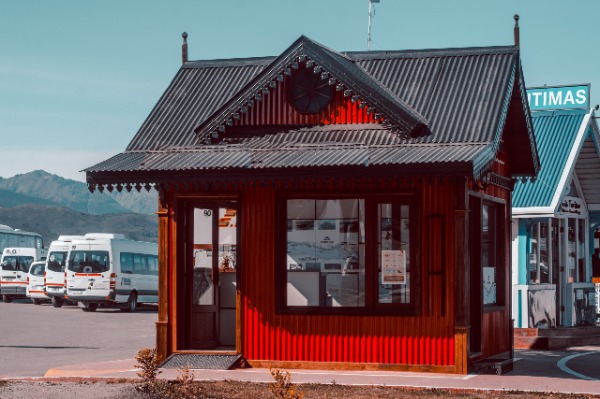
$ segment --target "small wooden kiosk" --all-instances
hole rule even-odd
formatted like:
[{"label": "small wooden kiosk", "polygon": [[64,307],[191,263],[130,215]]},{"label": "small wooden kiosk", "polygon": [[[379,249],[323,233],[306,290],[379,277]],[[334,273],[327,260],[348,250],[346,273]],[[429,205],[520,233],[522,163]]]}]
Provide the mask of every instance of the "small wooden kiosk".
[{"label": "small wooden kiosk", "polygon": [[302,36],[277,57],[200,61],[188,61],[184,34],[184,64],[125,151],[86,170],[90,190],[157,188],[159,195],[160,299],[156,342],[162,359],[175,354],[240,354],[250,366],[338,369],[377,369],[467,373],[481,360],[512,359],[512,335],[509,255],[512,178],[536,175],[539,166],[517,46],[409,51],[336,52]]}]

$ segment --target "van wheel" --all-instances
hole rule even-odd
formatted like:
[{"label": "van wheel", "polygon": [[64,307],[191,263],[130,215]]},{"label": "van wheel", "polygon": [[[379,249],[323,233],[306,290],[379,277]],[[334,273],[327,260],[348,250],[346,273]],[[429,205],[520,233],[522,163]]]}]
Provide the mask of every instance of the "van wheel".
[{"label": "van wheel", "polygon": [[135,312],[135,311],[137,307],[137,294],[134,292],[132,292],[129,297],[125,307],[121,308],[121,311],[126,312]]},{"label": "van wheel", "polygon": [[33,304],[35,305],[39,305],[41,304],[41,300],[39,299],[32,299]]},{"label": "van wheel", "polygon": [[58,308],[62,307],[63,305],[63,299],[58,297],[52,297],[52,303],[53,307]]},{"label": "van wheel", "polygon": [[4,302],[7,303],[11,303],[13,299],[11,299],[13,298],[7,295],[2,295],[3,299]]},{"label": "van wheel", "polygon": [[83,311],[90,312],[94,312],[97,310],[98,306],[98,304],[96,303],[84,303],[84,306]]}]

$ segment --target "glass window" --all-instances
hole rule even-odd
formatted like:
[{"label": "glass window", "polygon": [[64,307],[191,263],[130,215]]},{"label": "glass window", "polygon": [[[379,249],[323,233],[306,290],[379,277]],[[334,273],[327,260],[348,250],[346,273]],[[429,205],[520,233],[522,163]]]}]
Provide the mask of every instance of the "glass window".
[{"label": "glass window", "polygon": [[153,255],[148,255],[147,258],[147,262],[150,276],[151,275],[158,275],[158,257]]},{"label": "glass window", "polygon": [[108,271],[110,267],[108,251],[86,251],[76,250],[70,252],[68,263],[68,270],[78,273],[100,273]]},{"label": "glass window", "polygon": [[17,271],[28,272],[32,262],[34,261],[34,258],[30,256],[23,256],[14,255],[10,256],[4,256],[2,264],[2,269],[5,270]]},{"label": "glass window", "polygon": [[503,236],[502,205],[489,202],[483,202],[481,209],[481,218],[480,243],[483,287],[483,305],[504,305],[504,297],[503,292],[504,286],[505,266],[503,250]]},{"label": "glass window", "polygon": [[550,273],[551,267],[550,262],[552,258],[551,255],[553,250],[552,246],[550,230],[551,226],[548,221],[532,223],[531,227],[530,236],[531,238],[528,256],[528,272],[529,284],[543,284],[550,283]]},{"label": "glass window", "polygon": [[586,255],[586,240],[585,231],[587,230],[586,225],[586,219],[577,219],[577,228],[578,232],[577,237],[577,252],[578,266],[577,281],[582,282],[589,281],[586,278],[586,267],[585,263]]},{"label": "glass window", "polygon": [[44,274],[44,264],[38,264],[33,266],[32,266],[29,273],[34,276],[43,276]]},{"label": "glass window", "polygon": [[410,266],[411,227],[410,198],[406,196],[395,200],[381,200],[375,197],[336,199],[287,199],[285,203],[286,220],[285,259],[285,282],[283,286],[284,306],[289,310],[306,307],[328,309],[333,313],[345,308],[379,308],[404,306],[414,310],[415,304],[411,291]]},{"label": "glass window", "polygon": [[145,256],[141,254],[134,254],[133,257],[133,269],[135,274],[146,274],[146,271]]},{"label": "glass window", "polygon": [[410,303],[410,291],[409,276],[410,272],[409,247],[410,242],[409,205],[385,203],[378,205],[378,216],[377,220],[379,268],[378,273],[379,288],[378,303]]},{"label": "glass window", "polygon": [[133,254],[131,253],[121,253],[120,255],[120,259],[121,273],[128,274],[132,274],[134,269],[133,266]]},{"label": "glass window", "polygon": [[64,272],[66,263],[67,251],[54,251],[49,254],[48,259],[48,270],[55,272]]}]

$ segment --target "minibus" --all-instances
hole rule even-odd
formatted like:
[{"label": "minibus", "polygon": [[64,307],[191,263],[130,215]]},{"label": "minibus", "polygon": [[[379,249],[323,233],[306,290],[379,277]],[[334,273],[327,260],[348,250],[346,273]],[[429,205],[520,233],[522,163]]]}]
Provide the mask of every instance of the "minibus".
[{"label": "minibus", "polygon": [[119,307],[123,311],[135,312],[138,303],[158,303],[158,246],[154,243],[134,241],[127,239],[121,234],[88,233],[83,240],[73,240],[68,255],[65,273],[65,299],[77,303],[86,311],[95,311],[99,305]]},{"label": "minibus", "polygon": [[46,293],[50,298],[54,307],[61,307],[64,302],[64,294],[65,270],[67,257],[72,241],[77,240],[85,239],[84,235],[60,235],[57,240],[52,241],[48,249],[48,254],[46,263],[44,285]]},{"label": "minibus", "polygon": [[32,248],[10,247],[4,249],[0,262],[0,291],[4,302],[9,303],[16,298],[26,298],[26,294],[27,278],[30,266],[35,261],[46,260],[47,250],[39,248]]},{"label": "minibus", "polygon": [[46,294],[44,287],[44,273],[46,262],[44,261],[36,261],[31,264],[28,274],[26,290],[26,296],[32,300],[35,305],[40,305],[44,301],[48,301],[51,299]]}]

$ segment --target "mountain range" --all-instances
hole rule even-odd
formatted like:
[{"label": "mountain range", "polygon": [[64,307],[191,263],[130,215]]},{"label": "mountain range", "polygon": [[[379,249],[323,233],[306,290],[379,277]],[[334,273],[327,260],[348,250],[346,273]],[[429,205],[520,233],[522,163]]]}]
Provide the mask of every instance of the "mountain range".
[{"label": "mountain range", "polygon": [[134,190],[108,193],[107,191],[90,193],[86,183],[68,179],[39,170],[17,175],[10,178],[0,178],[0,223],[18,229],[40,233],[43,237],[45,246],[62,234],[84,234],[90,232],[121,233],[132,240],[157,242],[157,219],[155,215],[157,208],[157,194],[155,190],[138,192]]}]

